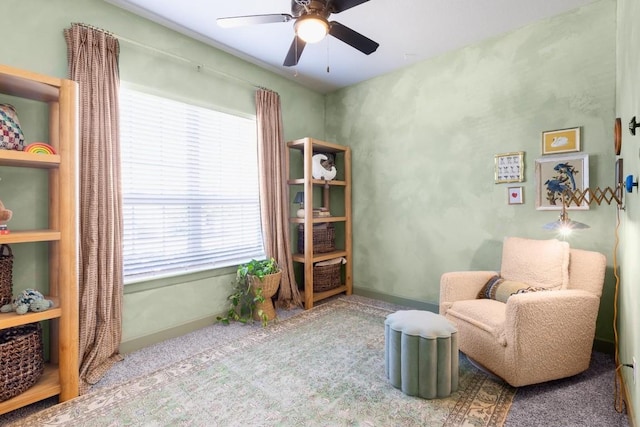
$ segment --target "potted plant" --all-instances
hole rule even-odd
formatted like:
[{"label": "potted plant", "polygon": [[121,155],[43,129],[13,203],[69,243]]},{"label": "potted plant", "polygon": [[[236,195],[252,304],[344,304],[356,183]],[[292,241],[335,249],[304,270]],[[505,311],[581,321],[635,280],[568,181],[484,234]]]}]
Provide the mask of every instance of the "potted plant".
[{"label": "potted plant", "polygon": [[238,266],[236,276],[233,283],[233,292],[229,295],[230,307],[225,317],[216,317],[222,324],[229,324],[231,320],[247,323],[259,319],[264,327],[277,316],[271,299],[275,294],[279,286],[282,272],[275,260],[271,258],[263,260],[257,260],[253,259],[249,262]]}]

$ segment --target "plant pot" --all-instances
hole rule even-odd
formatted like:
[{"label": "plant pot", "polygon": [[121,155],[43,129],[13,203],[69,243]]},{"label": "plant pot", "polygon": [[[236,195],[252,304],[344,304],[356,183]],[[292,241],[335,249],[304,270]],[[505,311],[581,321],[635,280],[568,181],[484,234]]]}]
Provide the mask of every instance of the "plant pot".
[{"label": "plant pot", "polygon": [[282,274],[281,270],[280,272],[264,276],[262,281],[256,276],[250,276],[251,284],[253,289],[262,288],[262,294],[265,300],[264,302],[256,304],[256,309],[254,312],[254,320],[263,320],[257,315],[261,309],[264,314],[266,314],[267,320],[272,320],[277,316],[271,299],[276,293],[279,287]]}]

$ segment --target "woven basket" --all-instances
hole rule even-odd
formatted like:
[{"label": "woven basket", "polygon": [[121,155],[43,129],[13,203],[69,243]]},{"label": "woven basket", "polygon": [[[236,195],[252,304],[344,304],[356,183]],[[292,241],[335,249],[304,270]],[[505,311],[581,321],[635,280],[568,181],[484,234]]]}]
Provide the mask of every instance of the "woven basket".
[{"label": "woven basket", "polygon": [[44,371],[44,363],[42,337],[42,330],[39,322],[0,330],[0,402],[10,399],[32,387],[39,379]]},{"label": "woven basket", "polygon": [[[335,251],[335,225],[329,223],[319,224],[313,226],[313,253],[323,253]],[[299,225],[298,230],[298,253],[304,253],[304,225]]]},{"label": "woven basket", "polygon": [[9,245],[3,244],[0,247],[0,306],[11,303],[12,297],[12,278],[13,256],[12,251]]},{"label": "woven basket", "polygon": [[341,267],[342,263],[332,264],[334,265],[319,266],[317,265],[313,267],[313,286],[314,292],[322,292],[330,290],[340,286],[341,284]]}]

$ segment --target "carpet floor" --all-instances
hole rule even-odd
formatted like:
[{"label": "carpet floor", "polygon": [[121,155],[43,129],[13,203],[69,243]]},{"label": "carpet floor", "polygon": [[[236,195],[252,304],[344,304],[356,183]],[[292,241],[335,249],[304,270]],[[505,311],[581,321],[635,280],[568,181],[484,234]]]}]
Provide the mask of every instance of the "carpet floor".
[{"label": "carpet floor", "polygon": [[[584,373],[568,379],[555,381],[540,385],[519,388],[507,417],[495,425],[520,426],[629,426],[626,415],[615,412],[613,401],[613,384],[614,368],[612,356],[594,352],[590,369]],[[149,374],[199,353],[209,346],[202,343],[231,343],[239,338],[255,332],[261,328],[257,325],[249,326],[233,324],[226,327],[214,325],[168,341],[126,355],[125,360],[119,363],[92,389],[91,393],[96,393]],[[55,399],[48,399],[0,417],[0,425],[12,423],[19,426],[26,417],[55,404]],[[348,300],[389,310],[405,308],[391,304],[351,295]],[[303,310],[278,311],[281,320],[300,314]],[[359,425],[443,425],[439,423],[426,424],[408,421],[401,424],[370,424],[362,423]],[[469,420],[455,423],[450,419],[447,425],[468,425]],[[266,423],[262,425],[278,425],[278,423]],[[470,370],[475,368],[467,364]]]}]

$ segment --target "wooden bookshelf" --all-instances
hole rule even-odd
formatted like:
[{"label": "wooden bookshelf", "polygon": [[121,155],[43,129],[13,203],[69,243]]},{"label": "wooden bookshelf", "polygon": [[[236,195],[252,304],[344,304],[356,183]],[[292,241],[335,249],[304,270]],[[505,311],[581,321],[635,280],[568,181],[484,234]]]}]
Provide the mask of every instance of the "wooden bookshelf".
[{"label": "wooden bookshelf", "polygon": [[0,150],[0,166],[44,169],[48,171],[49,189],[48,202],[48,228],[40,230],[12,230],[9,222],[10,234],[0,235],[0,244],[15,244],[43,242],[49,245],[49,299],[54,300],[54,307],[46,311],[19,315],[15,313],[0,313],[0,330],[40,321],[52,322],[50,337],[50,353],[52,362],[46,366],[45,372],[36,385],[19,395],[0,403],[0,414],[7,412],[49,397],[58,395],[61,402],[77,397],[79,382],[78,342],[78,291],[76,229],[77,223],[76,200],[77,194],[76,181],[77,109],[77,84],[70,80],[47,76],[7,66],[0,64],[0,103],[4,94],[47,103],[49,111],[49,143],[58,154],[53,155],[28,153],[10,150]]},{"label": "wooden bookshelf", "polygon": [[[293,261],[304,265],[304,304],[306,309],[312,308],[315,302],[341,293],[352,294],[352,239],[351,200],[351,151],[349,147],[340,145],[311,138],[303,138],[298,140],[287,142],[288,149],[286,163],[289,168],[287,174],[289,187],[293,188],[302,186],[305,196],[304,206],[305,212],[305,218],[294,217],[289,219],[291,224],[302,224],[304,228],[304,253],[293,253]],[[342,285],[324,292],[314,292],[313,280],[314,263],[330,260],[339,257],[343,257],[348,261],[343,267],[345,280]],[[342,244],[345,249],[324,253],[313,253],[313,226],[320,223],[344,223],[344,240]],[[341,156],[341,164],[343,179],[326,181],[312,178],[312,158],[315,153],[328,153]],[[344,213],[335,216],[321,217],[313,217],[313,188],[321,187],[324,200],[328,200],[330,191],[340,191],[344,196]],[[303,177],[290,177],[290,150],[298,150],[302,152],[303,168]]]}]

